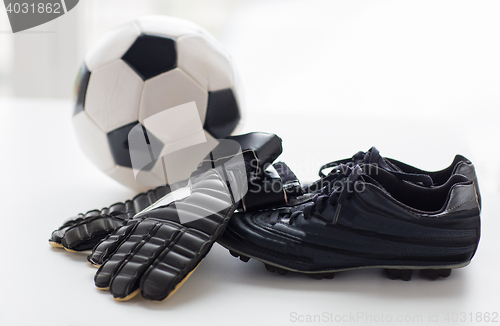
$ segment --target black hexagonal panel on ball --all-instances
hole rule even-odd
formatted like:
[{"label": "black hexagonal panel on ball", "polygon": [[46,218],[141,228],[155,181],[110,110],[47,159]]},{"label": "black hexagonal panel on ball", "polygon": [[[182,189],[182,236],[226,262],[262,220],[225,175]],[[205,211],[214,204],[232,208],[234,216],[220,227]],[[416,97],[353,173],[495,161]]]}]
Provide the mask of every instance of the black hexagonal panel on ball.
[{"label": "black hexagonal panel on ball", "polygon": [[204,127],[210,134],[216,138],[225,138],[231,134],[239,123],[241,116],[240,110],[232,89],[226,89],[222,90],[209,92],[208,105]]},{"label": "black hexagonal panel on ball", "polygon": [[76,103],[75,104],[73,116],[80,112],[84,110],[86,94],[90,78],[91,73],[87,67],[84,63],[80,69],[79,73],[78,73],[75,85],[75,99]]},{"label": "black hexagonal panel on ball", "polygon": [[141,34],[132,45],[122,58],[126,62],[140,75],[143,80],[146,80],[173,69],[177,67],[177,55],[175,41],[172,39],[165,37],[143,34]]},{"label": "black hexagonal panel on ball", "polygon": [[[139,147],[135,146],[133,154],[136,157],[140,156],[141,160],[149,163],[140,169],[146,171],[150,171],[159,156],[164,145],[163,142],[156,137],[138,122],[134,122],[114,130],[108,133],[107,136],[112,155],[116,164],[122,166],[132,168],[131,153],[129,142],[129,134],[137,138],[134,139],[143,140],[144,142],[144,147]],[[137,126],[141,128],[133,128]]]}]

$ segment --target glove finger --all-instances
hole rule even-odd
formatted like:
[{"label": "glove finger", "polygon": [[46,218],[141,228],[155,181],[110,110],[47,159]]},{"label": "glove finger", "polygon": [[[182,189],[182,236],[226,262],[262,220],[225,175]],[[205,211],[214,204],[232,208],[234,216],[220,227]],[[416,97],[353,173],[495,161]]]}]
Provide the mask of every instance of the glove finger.
[{"label": "glove finger", "polygon": [[90,263],[94,265],[99,266],[103,264],[118,247],[134,229],[137,225],[137,223],[130,223],[117,229],[111,233],[99,242],[93,249],[91,254],[87,258]]},{"label": "glove finger", "polygon": [[[71,251],[81,251],[90,249],[112,231],[123,224],[125,219],[129,218],[135,213],[132,201],[127,201],[124,203],[116,203],[107,208],[100,210],[92,210],[84,214],[80,213],[74,218],[67,221],[58,229],[52,232],[49,242],[53,247],[62,247]],[[93,222],[97,220],[103,220],[99,222]]]},{"label": "glove finger", "polygon": [[51,237],[49,240],[49,244],[54,247],[59,248],[64,248],[61,242],[64,237],[65,234],[70,227],[65,227],[65,228],[54,230],[51,235]]},{"label": "glove finger", "polygon": [[175,291],[197,266],[209,249],[211,245],[209,242],[209,236],[203,232],[193,229],[189,229],[185,232],[183,232],[176,242],[165,248],[159,257],[149,266],[142,279],[140,285],[142,296],[147,299],[154,300],[163,300]]},{"label": "glove finger", "polygon": [[164,223],[153,221],[144,221],[124,243],[120,247],[105,265],[111,262],[112,264],[106,272],[109,273],[95,278],[101,284],[105,283],[111,275],[111,281],[109,287],[110,292],[117,300],[128,300],[138,292],[140,280],[143,274],[154,260],[158,257],[165,248],[175,241],[174,239],[181,234],[182,226],[168,223]]},{"label": "glove finger", "polygon": [[67,221],[60,227],[56,230],[53,231],[49,240],[49,242],[52,246],[56,247],[61,248],[63,247],[61,243],[67,231],[74,226],[86,216],[83,214],[78,214],[76,217],[71,219]]},{"label": "glove finger", "polygon": [[61,244],[67,249],[75,251],[79,251],[90,250],[98,243],[109,234],[119,227],[123,225],[124,221],[121,219],[110,216],[100,216],[94,219],[85,220],[81,223],[68,229],[62,239]]}]

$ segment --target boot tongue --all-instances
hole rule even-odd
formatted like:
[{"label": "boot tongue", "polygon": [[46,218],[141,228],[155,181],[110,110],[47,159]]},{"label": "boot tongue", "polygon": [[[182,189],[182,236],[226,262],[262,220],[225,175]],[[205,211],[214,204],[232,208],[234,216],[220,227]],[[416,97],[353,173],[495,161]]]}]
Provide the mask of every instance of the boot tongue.
[{"label": "boot tongue", "polygon": [[380,155],[380,153],[376,147],[371,147],[366,153],[364,159],[365,163],[378,165],[379,167],[390,171],[394,171],[394,168],[388,164],[386,160]]},{"label": "boot tongue", "polygon": [[370,164],[376,165],[380,168],[390,171],[394,174],[399,176],[404,180],[409,181],[415,183],[420,183],[426,186],[432,186],[433,182],[430,176],[422,174],[405,173],[398,168],[390,162],[384,159],[376,148],[372,147],[371,149],[367,151],[364,158],[364,162]]}]

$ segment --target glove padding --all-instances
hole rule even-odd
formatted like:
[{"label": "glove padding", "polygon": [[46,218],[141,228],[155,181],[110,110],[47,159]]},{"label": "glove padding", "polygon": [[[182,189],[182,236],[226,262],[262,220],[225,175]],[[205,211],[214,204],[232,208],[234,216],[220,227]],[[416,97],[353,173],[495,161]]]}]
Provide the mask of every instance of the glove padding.
[{"label": "glove padding", "polygon": [[234,178],[225,174],[222,168],[209,170],[196,178],[191,187],[191,194],[184,199],[140,213],[98,244],[88,258],[89,262],[99,267],[95,277],[95,284],[98,288],[110,291],[114,298],[120,301],[128,300],[140,292],[144,298],[152,300],[164,300],[175,291],[197,266],[209,251],[215,241],[223,232],[236,207],[234,196],[240,190],[230,189],[235,187]]},{"label": "glove padding", "polygon": [[[147,207],[151,205],[171,191],[170,186],[160,186],[155,189],[139,194],[132,199],[127,201],[113,204],[108,208],[104,208],[100,210],[92,210],[84,214],[80,214],[76,217],[68,221],[52,233],[49,243],[54,247],[63,248],[69,251],[81,251],[90,250],[105,237],[117,228],[123,225],[128,220]],[[185,186],[188,182],[184,182],[176,186]]]}]

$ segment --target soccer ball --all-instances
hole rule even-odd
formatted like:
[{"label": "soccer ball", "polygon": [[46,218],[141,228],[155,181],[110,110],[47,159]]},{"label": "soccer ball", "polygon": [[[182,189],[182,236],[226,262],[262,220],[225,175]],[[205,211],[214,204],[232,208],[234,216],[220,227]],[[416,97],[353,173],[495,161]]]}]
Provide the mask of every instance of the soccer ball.
[{"label": "soccer ball", "polygon": [[[239,98],[237,75],[231,58],[218,42],[205,30],[193,23],[182,19],[162,16],[149,16],[141,18],[105,34],[86,56],[82,67],[78,75],[75,90],[76,103],[72,120],[77,137],[83,151],[98,168],[117,181],[139,191],[165,184],[170,184],[187,179],[204,156],[217,144],[217,140],[229,136],[239,124],[241,116],[241,104]],[[203,149],[184,157],[181,148],[203,144]],[[174,153],[167,161],[161,158],[170,153]]]}]

